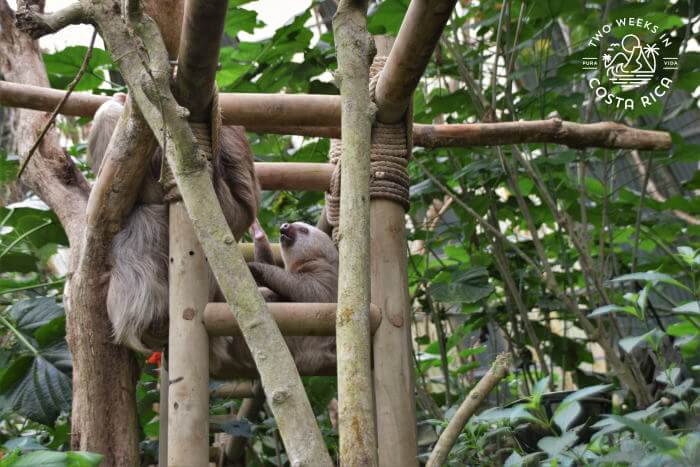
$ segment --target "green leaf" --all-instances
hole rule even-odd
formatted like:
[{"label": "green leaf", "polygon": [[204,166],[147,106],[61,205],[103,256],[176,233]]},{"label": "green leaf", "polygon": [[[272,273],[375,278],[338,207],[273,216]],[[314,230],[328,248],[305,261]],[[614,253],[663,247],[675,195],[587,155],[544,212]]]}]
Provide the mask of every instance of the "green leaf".
[{"label": "green leaf", "polygon": [[375,7],[371,8],[368,14],[368,28],[370,33],[375,35],[380,34],[386,34],[396,36],[401,25],[408,6],[408,0],[387,0],[380,3]]},{"label": "green leaf", "polygon": [[103,458],[101,454],[82,451],[70,451],[72,452],[67,452],[68,464],[69,467],[95,467],[99,466]]},{"label": "green leaf", "polygon": [[26,334],[31,334],[39,328],[49,323],[56,318],[64,316],[64,311],[62,306],[58,304],[54,298],[50,297],[38,297],[20,301],[16,303],[10,308],[9,313],[20,331]]},{"label": "green leaf", "polygon": [[677,447],[676,441],[669,437],[666,437],[664,432],[657,428],[625,416],[617,415],[612,415],[609,417],[627,427],[658,448],[662,450],[671,450]]},{"label": "green leaf", "polygon": [[23,436],[11,439],[5,442],[3,446],[8,450],[18,449],[23,452],[35,451],[40,450],[44,450],[45,446],[38,442],[35,437],[31,436]]},{"label": "green leaf", "polygon": [[667,274],[651,271],[646,272],[642,272],[627,274],[615,278],[610,281],[611,282],[640,281],[641,282],[651,282],[655,284],[660,282],[679,287],[690,292],[692,292],[688,287]]},{"label": "green leaf", "polygon": [[648,343],[653,344],[655,340],[663,336],[663,334],[660,330],[656,329],[652,329],[652,330],[642,335],[638,336],[634,336],[621,339],[619,342],[620,347],[628,353],[630,353],[638,346],[643,343]]},{"label": "green leaf", "polygon": [[0,257],[0,271],[5,272],[9,272],[28,273],[37,271],[37,258],[34,256],[26,253],[16,252],[9,252]]},{"label": "green leaf", "polygon": [[680,314],[685,314],[700,315],[700,302],[694,301],[693,302],[689,302],[674,308],[673,307],[673,312]]},{"label": "green leaf", "polygon": [[607,391],[613,388],[613,384],[604,384],[598,385],[590,386],[580,389],[573,393],[567,396],[562,402],[562,404],[566,404],[571,402],[578,401],[596,394],[602,393]]},{"label": "green leaf", "polygon": [[577,432],[569,431],[558,437],[545,437],[539,440],[537,446],[551,457],[555,457],[562,452],[574,445],[578,438]]},{"label": "green leaf", "polygon": [[257,21],[257,12],[243,8],[239,8],[230,4],[226,15],[225,26],[225,33],[232,37],[236,37],[239,32],[243,31],[252,34],[256,28],[263,27],[265,24],[261,21]]},{"label": "green leaf", "polygon": [[589,318],[598,317],[613,313],[620,312],[624,312],[636,317],[637,317],[637,312],[634,307],[630,306],[620,306],[611,304],[596,308],[594,311],[589,314]]},{"label": "green leaf", "polygon": [[0,387],[3,393],[8,400],[8,404],[12,410],[34,421],[47,425],[51,425],[61,412],[70,410],[71,400],[71,357],[65,341],[60,341],[48,347],[39,349],[39,355],[28,357],[24,355],[21,359],[22,365],[17,367],[11,374],[5,373],[0,380]]},{"label": "green leaf", "polygon": [[563,404],[563,403],[558,406],[551,420],[559,427],[562,432],[566,432],[579,415],[581,414],[582,408],[579,402],[574,401],[569,403]]},{"label": "green leaf", "polygon": [[430,286],[429,290],[435,300],[440,302],[449,303],[474,303],[489,296],[495,289],[493,285],[489,283],[488,271],[483,267],[475,267],[464,271],[452,273],[449,282],[434,283]]}]

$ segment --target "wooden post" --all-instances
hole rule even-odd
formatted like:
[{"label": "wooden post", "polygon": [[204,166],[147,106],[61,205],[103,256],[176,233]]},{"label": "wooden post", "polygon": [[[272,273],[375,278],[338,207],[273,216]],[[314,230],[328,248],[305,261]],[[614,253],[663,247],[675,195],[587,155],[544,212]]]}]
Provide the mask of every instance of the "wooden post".
[{"label": "wooden post", "polygon": [[165,354],[161,358],[161,365],[159,371],[160,391],[159,414],[159,448],[158,467],[168,467],[167,461],[168,429],[168,411],[169,375],[167,369],[167,364]]},{"label": "wooden post", "polygon": [[[371,251],[371,301],[382,310],[382,320],[373,338],[374,374],[374,389],[376,404],[376,414],[379,466],[417,466],[417,447],[411,331],[411,322],[408,291],[407,268],[407,249],[404,208],[398,203],[383,199],[374,199],[370,201]],[[392,44],[389,38],[375,37],[378,55],[388,55]]]},{"label": "wooden post", "polygon": [[374,421],[374,402],[371,388],[371,341],[369,317],[370,302],[369,201],[370,155],[373,116],[369,91],[369,66],[373,57],[372,42],[367,30],[367,1],[341,0],[333,20],[338,66],[337,74],[341,96],[342,169],[341,176],[338,297],[336,323],[340,464],[350,466],[377,466],[377,445]]},{"label": "wooden post", "polygon": [[208,336],[203,324],[202,314],[208,301],[209,289],[209,273],[205,256],[200,246],[183,202],[177,202],[170,205],[170,263],[169,284],[170,290],[169,369],[170,383],[168,407],[168,467],[189,467],[208,466],[209,452],[208,434],[209,372]]}]

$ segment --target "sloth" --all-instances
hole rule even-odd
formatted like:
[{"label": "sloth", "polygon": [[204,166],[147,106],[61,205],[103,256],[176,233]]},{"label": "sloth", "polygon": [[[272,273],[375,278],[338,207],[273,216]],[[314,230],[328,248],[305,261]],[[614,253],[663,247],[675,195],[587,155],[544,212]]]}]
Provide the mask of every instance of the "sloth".
[{"label": "sloth", "polygon": [[[280,232],[284,268],[275,265],[268,239],[256,220],[260,199],[259,186],[255,175],[252,155],[243,129],[239,127],[223,127],[221,131],[221,152],[214,155],[213,166],[214,186],[224,214],[235,237],[239,239],[250,226],[255,245],[255,261],[248,265],[259,286],[268,289],[265,299],[304,302],[336,302],[337,296],[338,253],[331,239],[318,228],[299,222],[281,225]],[[112,324],[115,342],[140,352],[159,350],[167,343],[168,317],[168,231],[167,210],[159,180],[162,157],[160,150],[155,150],[135,204],[113,241],[111,254],[107,303],[108,316]],[[210,374],[219,379],[256,374],[254,362],[243,339],[239,337],[211,337],[210,342]],[[109,141],[124,107],[126,95],[120,93],[97,109],[88,141],[88,162],[95,173],[99,173]],[[335,339],[331,337],[311,337],[289,336],[286,340],[297,364],[316,374],[331,374],[335,367]],[[213,286],[210,292],[210,301],[220,294],[211,274]]]},{"label": "sloth", "polygon": [[[271,248],[264,232],[255,221],[251,230],[255,246],[255,261],[248,264],[251,272],[259,286],[268,289],[272,295],[266,294],[266,301],[284,301],[318,303],[332,303],[337,301],[338,261],[338,252],[330,237],[317,228],[302,222],[287,223],[280,225],[280,241],[284,268],[273,264]],[[297,365],[316,375],[333,374],[336,363],[336,344],[334,336],[290,336],[285,339]],[[210,350],[210,373],[217,378],[255,374],[252,357],[242,338],[226,338],[226,340],[212,340]]]},{"label": "sloth", "polygon": [[[125,345],[136,351],[145,352],[161,349],[167,341],[168,319],[168,209],[163,198],[164,193],[159,182],[162,152],[159,148],[153,154],[134,206],[112,243],[107,301],[108,316],[112,324],[115,342]],[[225,217],[236,239],[242,236],[256,218],[260,200],[260,191],[254,168],[253,157],[242,127],[223,127],[220,134],[221,150],[213,158],[213,183]],[[96,113],[88,140],[88,162],[94,173],[99,173],[109,141],[124,108],[126,94],[118,94],[102,105]]]}]

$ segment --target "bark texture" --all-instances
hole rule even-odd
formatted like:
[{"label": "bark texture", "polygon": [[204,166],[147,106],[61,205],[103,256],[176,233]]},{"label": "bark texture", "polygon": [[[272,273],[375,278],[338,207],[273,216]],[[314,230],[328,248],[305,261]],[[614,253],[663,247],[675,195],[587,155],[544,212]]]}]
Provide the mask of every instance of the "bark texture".
[{"label": "bark texture", "polygon": [[343,154],[342,160],[340,213],[338,298],[336,322],[340,455],[340,465],[377,465],[377,445],[374,418],[374,398],[371,389],[371,341],[369,321],[370,291],[370,248],[369,189],[371,134],[375,108],[369,96],[369,67],[376,50],[367,30],[367,1],[341,1],[333,21],[333,26],[338,65],[337,78],[341,94],[341,125]]},{"label": "bark texture", "polygon": [[[111,330],[104,308],[105,287],[100,279],[106,265],[96,262],[90,274],[74,277],[71,283],[71,311],[68,315],[68,338],[73,355],[73,384],[74,388],[72,434],[71,442],[74,448],[102,453],[105,457],[103,466],[138,464],[137,427],[134,387],[135,367],[127,350],[111,344]],[[57,131],[49,130],[24,173],[23,182],[42,198],[56,213],[67,233],[73,253],[84,247],[84,227],[90,220],[86,216],[90,186],[60,146]],[[7,80],[35,86],[49,86],[48,80],[38,47],[30,37],[14,28],[14,15],[4,0],[0,0],[0,71]],[[48,117],[44,112],[21,110],[17,120],[18,151],[22,156],[33,143]],[[73,268],[76,268],[77,257],[74,253]]]}]

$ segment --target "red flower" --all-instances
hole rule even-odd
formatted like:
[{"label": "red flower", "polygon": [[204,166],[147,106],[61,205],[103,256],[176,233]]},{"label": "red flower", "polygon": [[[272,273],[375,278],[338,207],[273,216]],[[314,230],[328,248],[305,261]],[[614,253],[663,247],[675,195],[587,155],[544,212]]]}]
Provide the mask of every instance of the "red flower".
[{"label": "red flower", "polygon": [[146,363],[155,365],[159,367],[160,367],[161,360],[162,354],[161,352],[154,352],[147,358]]}]

